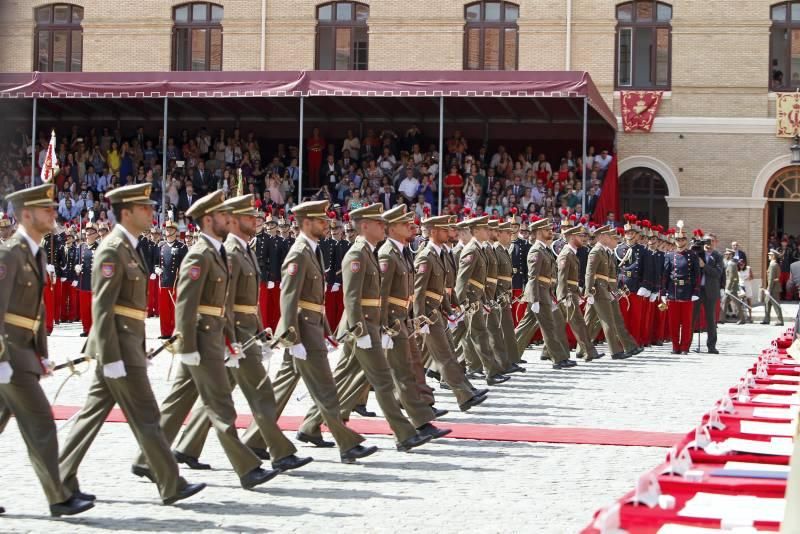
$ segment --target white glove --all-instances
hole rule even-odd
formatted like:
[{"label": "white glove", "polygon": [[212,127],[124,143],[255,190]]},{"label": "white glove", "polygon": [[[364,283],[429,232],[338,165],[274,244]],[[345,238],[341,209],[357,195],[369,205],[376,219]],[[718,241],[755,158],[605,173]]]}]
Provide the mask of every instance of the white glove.
[{"label": "white glove", "polygon": [[66,277],[62,277],[61,280],[61,282],[66,282],[67,280],[67,278]]},{"label": "white glove", "polygon": [[658,293],[654,292],[651,292],[649,298],[649,300],[651,303],[656,301],[658,297]]},{"label": "white glove", "polygon": [[637,296],[645,297],[646,298],[650,296],[651,292],[644,287],[640,287],[636,294],[637,294]]},{"label": "white glove", "polygon": [[586,302],[590,305],[593,305],[595,301],[594,296],[590,294],[587,298]]},{"label": "white glove", "polygon": [[559,308],[558,305],[554,300],[551,304],[551,311],[554,311],[558,309]]},{"label": "white glove", "polygon": [[282,285],[282,282],[279,282],[278,285],[278,289],[281,289]]},{"label": "white glove", "polygon": [[50,264],[49,263],[46,267],[46,271],[52,275],[56,274],[55,273],[55,269],[54,265]]},{"label": "white glove", "polygon": [[269,281],[267,284],[267,288],[269,289],[273,289],[275,287],[275,283],[273,281]]},{"label": "white glove", "polygon": [[108,378],[113,379],[121,378],[126,376],[126,372],[124,364],[125,363],[121,360],[115,362],[103,365],[103,373],[104,377]]},{"label": "white glove", "polygon": [[307,354],[304,345],[300,344],[296,344],[289,348],[289,352],[291,356],[303,360],[307,359]]},{"label": "white glove", "polygon": [[78,281],[76,280],[71,283],[72,287],[77,287],[78,285]]},{"label": "white glove", "polygon": [[392,349],[394,345],[392,339],[389,335],[384,333],[381,337],[381,344],[383,349]]},{"label": "white glove", "polygon": [[80,264],[76,264],[78,265],[75,265],[74,269],[76,273],[77,274],[81,274],[82,270],[82,265]]},{"label": "white glove", "polygon": [[195,366],[199,365],[200,361],[200,356],[198,352],[194,352],[192,353],[183,353],[179,354],[180,359],[182,363],[188,366]]},{"label": "white glove", "polygon": [[699,299],[699,297],[697,296],[692,296],[691,299],[692,302],[698,301]]},{"label": "white glove", "polygon": [[331,288],[331,292],[337,292],[339,291],[341,286],[340,285],[339,283],[334,283]]},{"label": "white glove", "polygon": [[156,274],[154,273],[150,275],[150,280],[155,280],[156,278]]},{"label": "white glove", "polygon": [[430,334],[430,329],[428,324],[424,324],[419,330],[419,333],[422,334]]},{"label": "white glove", "polygon": [[242,348],[240,343],[234,343],[230,345],[233,350],[233,352],[228,348],[226,348],[226,354],[228,358],[225,364],[226,367],[237,368],[239,367],[239,359],[243,356],[242,352]]},{"label": "white glove", "polygon": [[263,343],[259,342],[261,352],[262,356],[262,362],[268,365],[271,359],[273,352],[268,343]]},{"label": "white glove", "polygon": [[458,321],[454,320],[454,318],[450,317],[447,322],[448,322],[448,327],[452,332],[456,329],[458,325]]},{"label": "white glove", "polygon": [[155,270],[155,274],[159,276],[162,274],[163,270],[161,267],[155,267],[154,272]]},{"label": "white glove", "polygon": [[13,370],[9,362],[5,361],[6,362],[0,362],[0,384],[9,384],[13,374]]},{"label": "white glove", "polygon": [[662,303],[667,304],[667,300],[668,300],[666,295],[662,295],[661,298]]},{"label": "white glove", "polygon": [[358,348],[367,349],[371,349],[372,347],[371,339],[369,335],[370,334],[368,334],[358,338],[357,337],[356,344]]},{"label": "white glove", "polygon": [[46,358],[40,360],[44,376],[52,376],[55,365],[53,362]]},{"label": "white glove", "polygon": [[726,294],[724,289],[721,289],[720,292],[720,298],[724,298]]},{"label": "white glove", "polygon": [[536,303],[532,303],[531,308],[534,314],[535,313],[539,313],[540,309],[540,303],[538,302],[534,302]]}]

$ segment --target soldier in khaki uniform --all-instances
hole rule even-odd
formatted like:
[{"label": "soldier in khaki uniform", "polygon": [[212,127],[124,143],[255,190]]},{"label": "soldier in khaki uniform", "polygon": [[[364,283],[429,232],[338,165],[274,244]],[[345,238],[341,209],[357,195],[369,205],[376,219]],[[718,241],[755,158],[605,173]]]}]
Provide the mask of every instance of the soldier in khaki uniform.
[{"label": "soldier in khaki uniform", "polygon": [[[261,331],[261,321],[258,305],[258,291],[259,269],[248,243],[255,234],[255,211],[253,194],[231,198],[224,204],[233,210],[230,231],[224,244],[231,267],[228,300],[225,307],[229,322],[234,325],[235,341],[243,343]],[[271,459],[273,469],[287,471],[301,467],[311,462],[312,458],[297,458],[295,447],[285,436],[277,424],[274,393],[271,382],[262,363],[262,348],[259,342],[250,346],[242,357],[229,359],[229,372],[232,385],[239,385],[251,409],[255,425],[250,428],[260,433],[269,446],[269,452],[263,449],[254,450],[257,456],[265,460]],[[195,468],[211,425],[205,410],[197,409],[193,414],[175,451],[176,459]],[[247,434],[242,439],[247,443]]]},{"label": "soldier in khaki uniform", "polygon": [[584,226],[578,225],[562,228],[562,235],[567,241],[558,256],[557,261],[558,269],[556,295],[562,312],[571,328],[579,346],[579,349],[587,362],[602,357],[597,351],[588,334],[588,330],[580,306],[580,292],[579,287],[580,263],[577,254],[577,250],[588,242],[588,234]]},{"label": "soldier in khaki uniform", "polygon": [[[170,392],[162,404],[161,424],[168,442],[172,443],[199,395],[206,413],[231,464],[239,477],[242,488],[251,489],[275,477],[280,471],[262,469],[260,459],[239,440],[235,426],[236,416],[229,379],[225,370],[225,337],[235,341],[234,328],[225,312],[229,290],[230,264],[222,242],[228,234],[231,206],[224,204],[223,191],[219,190],[197,200],[186,213],[197,222],[202,233],[185,257],[180,269],[175,310],[176,318],[176,332],[181,336],[176,342],[176,352],[181,362]],[[153,476],[144,465],[145,457],[140,455],[133,467],[134,474],[147,477]],[[229,354],[230,360],[236,361],[241,355],[236,345],[232,345],[234,350]]]},{"label": "soldier in khaki uniform", "polygon": [[[467,222],[473,237],[461,252],[455,291],[457,302],[465,309],[469,307],[467,322],[467,334],[463,339],[461,344],[468,362],[474,365],[480,363],[488,385],[500,384],[508,380],[508,376],[502,375],[499,363],[494,356],[489,345],[486,324],[486,315],[489,311],[486,289],[488,261],[486,243],[489,237],[488,216],[468,220]],[[480,370],[472,368],[473,376],[480,376]],[[468,355],[471,350],[476,353],[478,361]]]},{"label": "soldier in khaki uniform", "polygon": [[[373,204],[350,211],[350,219],[359,235],[342,260],[343,272],[344,313],[339,328],[339,335],[350,329],[354,329],[355,345],[343,349],[343,358],[355,359],[359,365],[348,365],[349,374],[337,377],[337,392],[343,411],[348,414],[358,402],[364,389],[362,373],[374,390],[376,398],[397,440],[397,451],[407,451],[431,440],[433,435],[418,433],[413,425],[404,416],[394,395],[394,385],[383,348],[388,348],[386,338],[382,339],[381,326],[381,278],[379,265],[374,253],[376,245],[384,236],[385,223],[382,217],[382,204]],[[311,407],[300,429],[303,434],[311,436],[321,436],[320,426],[322,418],[317,407]]]},{"label": "soldier in khaki uniform", "polygon": [[43,236],[55,229],[55,187],[51,183],[14,192],[6,197],[13,208],[19,223],[17,231],[0,246],[0,367],[0,433],[4,429],[11,415],[15,416],[19,430],[26,444],[31,463],[47,498],[52,516],[71,515],[83,512],[93,507],[93,496],[72,491],[62,483],[59,475],[57,432],[50,405],[39,383],[42,374],[50,372],[42,293],[44,288],[46,267],[44,254],[39,245]]},{"label": "soldier in khaki uniform", "polygon": [[519,355],[516,340],[512,308],[513,297],[512,293],[513,271],[513,264],[509,249],[512,238],[516,233],[513,228],[514,224],[510,222],[503,222],[498,224],[496,235],[497,239],[493,244],[495,255],[497,259],[497,284],[496,295],[499,305],[497,311],[498,323],[489,325],[490,330],[494,328],[501,329],[505,355],[507,359],[503,362],[507,373],[514,372],[525,372],[524,368],[518,365]]},{"label": "soldier in khaki uniform", "polygon": [[[300,203],[292,209],[300,228],[299,235],[290,248],[281,270],[282,289],[281,316],[275,334],[285,348],[284,359],[273,384],[275,391],[278,417],[282,411],[302,376],[310,395],[319,409],[323,420],[339,446],[341,462],[352,463],[378,451],[376,446],[365,447],[359,444],[365,439],[350,429],[342,422],[340,405],[336,393],[336,388],[330,368],[324,338],[331,333],[324,312],[324,273],[326,268],[319,242],[326,234],[328,227],[327,211],[329,203],[323,200]],[[323,440],[321,436],[313,436],[298,432],[297,439],[321,447],[331,447],[336,444]],[[254,447],[258,435],[248,443]]]},{"label": "soldier in khaki uniform", "polygon": [[505,304],[500,295],[504,292],[498,290],[498,260],[495,247],[497,240],[498,227],[501,221],[491,218],[488,222],[488,238],[484,244],[484,250],[487,263],[486,290],[486,298],[489,308],[486,317],[489,347],[501,371],[505,373],[524,372],[524,368],[511,365],[511,357],[507,354],[501,322],[501,309]]},{"label": "soldier in khaki uniform", "polygon": [[767,287],[761,290],[771,297],[764,295],[765,307],[765,317],[761,324],[769,324],[772,309],[774,308],[777,314],[778,319],[775,325],[783,325],[783,313],[780,305],[773,302],[773,300],[779,304],[781,291],[780,276],[780,265],[778,261],[782,254],[777,250],[773,249],[768,252],[769,264],[767,274]]},{"label": "soldier in khaki uniform", "polygon": [[95,296],[92,309],[93,325],[87,343],[86,355],[96,359],[98,364],[86,403],[78,415],[61,452],[60,469],[65,485],[77,492],[79,487],[77,475],[81,462],[115,404],[119,404],[151,468],[150,475],[156,483],[165,504],[171,504],[195,494],[204,488],[205,484],[189,484],[179,476],[178,467],[159,424],[158,405],[153,394],[147,373],[147,360],[144,347],[147,298],[148,272],[143,258],[137,251],[138,240],[136,236],[147,230],[152,217],[154,202],[150,201],[151,184],[142,184],[117,188],[107,194],[118,223],[111,234],[103,240],[95,253],[92,271],[92,290]]},{"label": "soldier in khaki uniform", "polygon": [[[645,349],[638,345],[636,341],[627,329],[621,309],[619,299],[611,307],[612,314],[614,314],[616,331],[626,353],[632,356],[640,353]],[[617,262],[615,260],[616,257],[614,252],[619,245],[623,238],[622,234],[615,232],[611,235],[609,240],[612,256],[608,263],[611,280],[610,286],[612,291],[619,292],[619,282]],[[626,299],[625,307],[629,306],[629,299]]]},{"label": "soldier in khaki uniform", "polygon": [[[734,250],[730,249],[726,249],[724,254],[726,291],[735,296],[741,300],[740,293],[738,267],[737,261],[733,259]],[[745,323],[745,315],[743,306],[735,300],[726,296],[725,303],[730,302],[733,306],[739,319],[736,324],[740,325]],[[723,305],[721,313],[725,313],[727,306]]]},{"label": "soldier in khaki uniform", "polygon": [[532,223],[528,228],[537,239],[528,254],[528,268],[529,278],[524,293],[524,300],[529,303],[528,312],[534,314],[541,328],[544,342],[543,355],[547,355],[553,362],[553,369],[564,369],[576,366],[575,362],[569,359],[569,353],[564,316],[554,302],[553,288],[556,284],[557,271],[555,255],[550,246],[553,237],[552,222],[548,219],[542,219]]}]

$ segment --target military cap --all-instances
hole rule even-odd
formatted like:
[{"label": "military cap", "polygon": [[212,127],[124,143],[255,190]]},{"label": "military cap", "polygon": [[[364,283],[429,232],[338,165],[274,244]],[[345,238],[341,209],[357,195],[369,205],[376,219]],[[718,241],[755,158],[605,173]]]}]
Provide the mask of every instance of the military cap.
[{"label": "military cap", "polygon": [[[724,252],[724,255],[732,255],[736,252],[732,249],[728,248],[726,248]],[[770,251],[770,255],[772,252],[773,251]]]},{"label": "military cap", "polygon": [[405,204],[401,204],[386,211],[382,215],[383,220],[388,224],[402,223],[409,222],[408,215],[414,215],[407,213],[407,207]]},{"label": "military cap", "polygon": [[83,227],[83,228],[86,233],[93,232],[93,233],[97,233],[97,226],[92,221],[86,223]]},{"label": "military cap", "polygon": [[439,216],[429,217],[421,222],[422,227],[430,228],[438,228],[445,229],[450,227],[451,223],[450,216],[446,215],[441,215]]},{"label": "military cap", "polygon": [[370,204],[370,205],[355,209],[349,212],[350,218],[353,221],[368,219],[375,220],[382,220],[383,206],[381,203]]},{"label": "military cap", "polygon": [[280,217],[278,221],[278,226],[282,228],[284,228],[289,226],[289,223],[287,219],[283,217]]},{"label": "military cap", "polygon": [[317,201],[309,201],[298,204],[291,209],[292,213],[296,216],[306,218],[324,219],[328,218],[327,211],[330,202],[326,200],[321,200]]},{"label": "military cap", "polygon": [[497,229],[499,222],[497,219],[489,219],[488,223],[487,224],[490,229]]},{"label": "military cap", "polygon": [[109,226],[107,222],[99,222],[98,225],[98,231],[102,233],[102,232],[106,232],[106,234],[109,230]]},{"label": "military cap", "polygon": [[157,226],[153,226],[150,231],[151,234],[159,234],[161,233],[161,229]]},{"label": "military cap", "polygon": [[469,228],[473,228],[484,227],[488,227],[489,223],[489,218],[488,214],[483,216],[474,218],[469,220],[470,222]]},{"label": "military cap", "polygon": [[452,228],[458,228],[458,217],[455,215],[450,215],[449,218],[449,227]]},{"label": "military cap", "polygon": [[530,222],[529,226],[528,228],[530,232],[534,232],[543,229],[552,227],[552,221],[548,218],[543,218],[538,220]]},{"label": "military cap", "polygon": [[259,213],[255,210],[255,202],[253,194],[247,194],[242,196],[232,197],[223,203],[232,210],[232,215],[255,216]]},{"label": "military cap", "polygon": [[255,217],[258,219],[261,219],[262,221],[265,219],[265,215],[263,211],[257,210],[256,213]]},{"label": "military cap", "polygon": [[581,233],[585,233],[586,231],[585,227],[581,225],[576,225],[574,226],[562,227],[561,231],[561,235],[565,237],[568,236]]},{"label": "military cap", "polygon": [[47,207],[55,207],[58,205],[55,201],[55,186],[51,182],[40,186],[23,189],[7,195],[6,198],[13,206],[16,213],[24,208]]},{"label": "military cap", "polygon": [[782,255],[782,253],[778,250],[774,249],[770,249],[768,253],[768,255],[774,255],[777,257],[781,257]]},{"label": "military cap", "polygon": [[597,236],[605,234],[615,234],[615,229],[613,228],[609,225],[602,225],[594,229],[593,233],[596,237]]},{"label": "military cap", "polygon": [[136,204],[153,206],[157,203],[153,201],[150,198],[152,190],[152,184],[148,183],[142,183],[144,184],[130,185],[116,188],[106,192],[105,195],[111,204]]},{"label": "military cap", "polygon": [[205,216],[218,212],[228,212],[233,211],[231,207],[226,205],[224,199],[224,192],[220,189],[204,196],[198,200],[186,211],[186,215],[194,220],[198,220]]},{"label": "military cap", "polygon": [[4,213],[0,212],[0,228],[6,228],[11,226],[11,220]]},{"label": "military cap", "polygon": [[513,230],[512,226],[515,224],[509,221],[505,221],[507,222],[502,222],[497,225],[497,230],[502,231],[506,231],[513,232]]},{"label": "military cap", "polygon": [[174,230],[178,231],[177,230],[177,225],[174,221],[170,220],[169,220],[164,224],[165,231]]}]

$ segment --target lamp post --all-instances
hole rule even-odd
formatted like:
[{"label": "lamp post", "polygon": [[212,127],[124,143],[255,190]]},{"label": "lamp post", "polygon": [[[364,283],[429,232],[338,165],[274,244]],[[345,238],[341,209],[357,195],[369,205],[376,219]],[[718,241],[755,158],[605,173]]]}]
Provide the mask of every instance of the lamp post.
[{"label": "lamp post", "polygon": [[791,155],[791,164],[800,164],[800,135],[795,135],[792,146],[790,147]]}]

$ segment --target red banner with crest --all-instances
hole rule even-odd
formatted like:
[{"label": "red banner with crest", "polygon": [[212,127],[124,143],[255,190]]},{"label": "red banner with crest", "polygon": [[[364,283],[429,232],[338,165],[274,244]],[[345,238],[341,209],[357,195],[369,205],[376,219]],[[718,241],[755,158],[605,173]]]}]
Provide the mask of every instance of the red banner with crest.
[{"label": "red banner with crest", "polygon": [[631,132],[637,130],[647,132],[651,131],[657,111],[663,95],[662,91],[621,91],[621,113],[624,132]]},{"label": "red banner with crest", "polygon": [[785,137],[790,138],[800,134],[800,93],[796,92],[794,93],[778,93],[776,100],[776,125],[777,129],[776,133],[777,137]]}]

